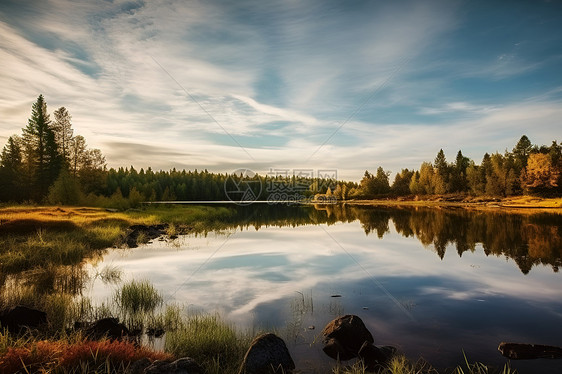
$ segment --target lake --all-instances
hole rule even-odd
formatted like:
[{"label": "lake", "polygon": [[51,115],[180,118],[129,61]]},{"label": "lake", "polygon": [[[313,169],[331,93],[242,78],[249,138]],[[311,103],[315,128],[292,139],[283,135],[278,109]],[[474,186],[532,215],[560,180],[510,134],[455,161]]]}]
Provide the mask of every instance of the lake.
[{"label": "lake", "polygon": [[[463,362],[463,350],[469,360],[502,365],[506,362],[496,349],[501,341],[555,345],[562,345],[562,276],[559,272],[562,255],[562,216],[557,214],[440,208],[333,206],[291,206],[256,204],[237,208],[226,229],[218,233],[199,233],[165,241],[157,240],[138,248],[111,250],[87,269],[92,275],[109,266],[123,271],[122,281],[149,279],[169,303],[178,303],[191,312],[216,312],[241,328],[273,330],[285,339],[299,369],[305,372],[329,366],[332,361],[321,352],[321,330],[327,322],[341,314],[355,314],[361,317],[373,335],[377,345],[394,345],[411,360],[422,357],[437,367],[450,367]],[[562,371],[562,361],[513,361],[512,365],[521,373]],[[110,297],[120,284],[106,284],[98,277],[93,276],[84,293],[98,303]]]}]

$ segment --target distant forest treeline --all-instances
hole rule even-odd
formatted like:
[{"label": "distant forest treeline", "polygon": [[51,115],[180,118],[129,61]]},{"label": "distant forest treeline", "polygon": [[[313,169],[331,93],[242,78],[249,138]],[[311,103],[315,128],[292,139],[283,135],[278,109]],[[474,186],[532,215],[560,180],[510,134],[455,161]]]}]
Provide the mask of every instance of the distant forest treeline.
[{"label": "distant forest treeline", "polygon": [[85,138],[74,134],[68,109],[61,107],[54,112],[54,120],[50,119],[45,100],[41,94],[32,106],[32,113],[21,136],[14,135],[9,138],[0,155],[0,202],[45,202],[55,204],[78,204],[124,208],[138,205],[142,201],[195,200],[226,200],[234,198],[253,200],[282,200],[314,197],[328,197],[340,200],[413,195],[428,195],[454,193],[475,195],[504,196],[524,194],[562,195],[562,147],[554,140],[550,146],[536,146],[524,134],[511,152],[486,154],[478,166],[459,151],[454,163],[448,163],[441,149],[433,163],[423,162],[419,170],[403,169],[390,185],[389,172],[379,167],[374,175],[366,171],[360,183],[338,181],[325,177],[275,175],[255,176],[213,173],[202,171],[158,171],[130,168],[107,169],[105,158],[99,149],[88,149]]},{"label": "distant forest treeline", "polygon": [[[168,171],[154,171],[150,168],[137,170],[133,167],[107,170],[105,158],[99,149],[88,149],[85,138],[74,134],[71,122],[71,116],[66,108],[62,107],[54,111],[54,120],[51,120],[44,97],[40,95],[32,107],[32,113],[21,136],[14,135],[9,138],[0,157],[0,202],[21,202],[101,206],[123,208],[135,206],[144,201],[195,200],[225,200],[234,199],[251,201],[273,199],[277,200],[291,198],[294,191],[300,198],[337,189],[335,179],[301,176],[272,175],[268,176],[212,173],[207,171],[179,171],[175,169]],[[357,183],[340,181],[339,186],[347,190],[357,187]]]},{"label": "distant forest treeline", "polygon": [[486,152],[479,166],[463,155],[460,149],[453,163],[448,163],[442,149],[438,153],[433,163],[427,162],[422,163],[419,170],[402,169],[396,176],[391,186],[389,180],[389,173],[380,166],[374,175],[366,171],[357,190],[351,192],[351,197],[360,198],[373,198],[379,196],[429,195],[454,194],[469,194],[475,196],[486,196],[501,197],[526,194],[536,194],[546,196],[562,196],[562,147],[555,139],[550,146],[533,145],[527,136],[523,135],[510,153],[507,149],[504,154],[496,152],[491,155]]}]

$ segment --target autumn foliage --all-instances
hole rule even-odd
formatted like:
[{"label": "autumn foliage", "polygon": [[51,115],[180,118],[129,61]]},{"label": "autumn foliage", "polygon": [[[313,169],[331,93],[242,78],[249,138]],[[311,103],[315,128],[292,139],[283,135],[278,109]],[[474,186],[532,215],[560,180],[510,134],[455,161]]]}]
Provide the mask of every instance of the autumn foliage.
[{"label": "autumn foliage", "polygon": [[0,373],[4,374],[20,372],[49,372],[55,370],[70,370],[86,363],[94,367],[101,365],[119,367],[144,358],[152,360],[169,360],[173,357],[167,353],[153,351],[147,348],[138,346],[133,343],[124,341],[90,341],[86,340],[81,342],[72,344],[64,341],[37,341],[22,347],[10,347],[0,359]]},{"label": "autumn foliage", "polygon": [[529,156],[526,169],[521,177],[522,183],[525,189],[531,192],[538,192],[552,190],[559,186],[559,182],[561,175],[561,170],[560,165],[555,165],[549,154],[535,153]]}]

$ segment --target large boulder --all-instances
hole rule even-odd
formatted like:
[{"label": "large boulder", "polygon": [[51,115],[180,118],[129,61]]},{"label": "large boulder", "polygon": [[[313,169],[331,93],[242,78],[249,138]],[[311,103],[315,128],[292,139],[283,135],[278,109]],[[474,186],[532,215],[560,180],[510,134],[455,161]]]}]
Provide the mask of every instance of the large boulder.
[{"label": "large boulder", "polygon": [[250,347],[245,355],[239,374],[270,374],[281,373],[286,374],[292,372],[295,368],[294,362],[288,350],[284,341],[273,333],[268,333],[256,337],[252,342]]},{"label": "large boulder", "polygon": [[24,306],[19,305],[11,308],[0,313],[0,324],[3,328],[7,328],[12,333],[18,333],[27,328],[36,328],[47,323],[47,316],[45,312]]},{"label": "large boulder", "polygon": [[498,349],[504,357],[515,360],[522,359],[537,359],[541,358],[552,359],[562,359],[562,347],[533,344],[515,343],[502,342],[498,347]]},{"label": "large boulder", "polygon": [[119,322],[118,318],[104,318],[96,321],[91,324],[85,329],[85,333],[89,338],[94,339],[100,339],[105,337],[117,340],[121,339],[125,336],[129,335],[129,331],[125,325]]},{"label": "large boulder", "polygon": [[359,358],[364,362],[367,371],[377,371],[387,365],[394,355],[396,351],[396,347],[389,346],[377,347],[370,343],[365,343],[362,347],[358,353]]},{"label": "large boulder", "polygon": [[359,352],[364,344],[371,345],[374,343],[373,337],[360,318],[355,315],[346,315],[337,318],[328,323],[325,327],[322,332],[324,340],[324,344],[323,351],[331,358],[345,361],[359,356]]},{"label": "large boulder", "polygon": [[143,374],[203,374],[204,372],[202,368],[191,358],[185,357],[172,362],[156,361],[144,369]]}]

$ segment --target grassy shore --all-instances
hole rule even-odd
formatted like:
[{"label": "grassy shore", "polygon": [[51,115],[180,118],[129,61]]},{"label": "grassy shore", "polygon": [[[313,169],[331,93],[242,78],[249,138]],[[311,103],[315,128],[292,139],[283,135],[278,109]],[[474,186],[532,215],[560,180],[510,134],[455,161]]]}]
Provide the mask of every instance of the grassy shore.
[{"label": "grassy shore", "polygon": [[222,207],[190,206],[179,209],[162,206],[139,210],[132,210],[124,212],[114,212],[99,208],[75,207],[13,207],[0,209],[0,273],[7,274],[37,268],[44,268],[54,265],[71,265],[80,263],[85,257],[93,256],[102,249],[121,245],[128,226],[141,224],[146,225],[167,223],[170,234],[183,232],[213,230],[221,227],[220,221],[232,213],[229,209]]},{"label": "grassy shore", "polygon": [[478,209],[488,209],[492,210],[502,209],[522,212],[523,210],[544,211],[562,213],[562,198],[544,198],[528,196],[520,196],[501,198],[470,197],[455,195],[440,195],[434,196],[399,198],[364,200],[353,200],[345,201],[344,204],[353,205],[376,206],[402,206],[425,207],[458,207]]}]

